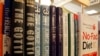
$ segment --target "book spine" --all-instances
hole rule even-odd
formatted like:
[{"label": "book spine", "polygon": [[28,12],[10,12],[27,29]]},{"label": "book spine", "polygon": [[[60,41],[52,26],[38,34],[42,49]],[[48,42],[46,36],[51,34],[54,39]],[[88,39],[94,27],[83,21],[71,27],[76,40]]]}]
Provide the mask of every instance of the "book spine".
[{"label": "book spine", "polygon": [[41,14],[42,12],[41,18],[42,22],[41,20],[42,28],[42,34],[41,32],[42,36],[41,39],[42,37],[41,42],[41,47],[42,49],[41,50],[42,54],[41,52],[42,56],[49,56],[49,22],[50,24],[49,19],[50,21],[49,16],[49,7],[47,6],[42,5],[41,8]]},{"label": "book spine", "polygon": [[68,56],[71,56],[71,28],[70,25],[71,27],[70,20],[71,22],[70,17],[70,13],[68,13]]},{"label": "book spine", "polygon": [[35,54],[35,49],[34,51],[35,47],[35,1],[33,0],[25,0],[25,55],[28,56],[34,56]]},{"label": "book spine", "polygon": [[56,51],[57,49],[56,55],[59,56],[63,56],[63,21],[62,14],[63,16],[62,8],[58,7],[56,9],[57,14],[56,12],[56,28],[57,26],[56,33],[56,38],[57,36],[56,41],[57,45],[56,48],[57,48]]},{"label": "book spine", "polygon": [[11,10],[12,12],[11,7],[12,1],[10,0],[5,0],[4,13],[4,18],[3,23],[4,21],[3,28],[4,26],[3,31],[3,56],[10,56],[11,54],[11,38],[12,40],[11,35]]},{"label": "book spine", "polygon": [[68,56],[68,13],[64,13],[63,16],[63,56]]},{"label": "book spine", "polygon": [[74,38],[75,40],[74,35],[74,14],[71,13],[70,16],[70,21],[71,27],[70,25],[71,31],[71,38],[70,36],[71,40],[71,56],[74,56],[75,54],[75,43],[74,45],[75,41]]},{"label": "book spine", "polygon": [[79,35],[78,37],[79,30],[78,25],[78,15],[74,14],[74,27],[75,31],[74,29],[75,42],[74,41],[75,45],[75,56],[78,56],[79,51],[78,53],[79,48],[78,45],[79,47],[78,42],[79,44],[79,37],[78,39]]},{"label": "book spine", "polygon": [[40,37],[41,39],[40,28],[41,24],[40,23],[41,19],[40,18],[40,6],[37,2],[35,5],[35,56],[40,56]]},{"label": "book spine", "polygon": [[13,0],[12,3],[13,1],[12,10],[12,23],[11,21],[12,24],[11,29],[12,27],[11,33],[12,37],[11,35],[12,39],[12,45],[13,43],[12,48],[12,56],[25,56],[24,51],[24,39],[25,35],[24,37],[25,23],[24,25],[25,21],[25,17],[24,19],[25,15],[23,14],[25,14],[24,10],[25,12],[25,1],[23,0]]},{"label": "book spine", "polygon": [[2,1],[0,1],[0,56],[4,55],[3,54],[3,33],[2,35],[3,31],[3,24],[2,26],[3,22],[3,7],[4,5]]},{"label": "book spine", "polygon": [[50,54],[49,52],[50,56],[56,56],[56,7],[54,6],[50,6]]}]

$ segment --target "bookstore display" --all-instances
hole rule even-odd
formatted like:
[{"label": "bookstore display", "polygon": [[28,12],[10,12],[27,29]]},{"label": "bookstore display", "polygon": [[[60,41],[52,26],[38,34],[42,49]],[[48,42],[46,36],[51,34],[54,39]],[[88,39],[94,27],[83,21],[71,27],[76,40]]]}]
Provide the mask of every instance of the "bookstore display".
[{"label": "bookstore display", "polygon": [[5,0],[4,3],[0,1],[0,56],[99,56],[98,53],[98,22],[96,19],[89,16],[85,14],[81,13],[76,13],[76,14],[66,10],[66,9],[62,7],[58,7],[54,5],[49,5],[51,6],[45,5],[41,5],[41,4],[36,2],[33,0]]}]

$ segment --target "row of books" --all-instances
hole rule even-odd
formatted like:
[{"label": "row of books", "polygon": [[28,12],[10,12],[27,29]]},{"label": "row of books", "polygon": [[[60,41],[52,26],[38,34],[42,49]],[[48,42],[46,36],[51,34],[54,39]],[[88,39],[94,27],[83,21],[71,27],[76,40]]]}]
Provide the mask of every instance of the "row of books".
[{"label": "row of books", "polygon": [[5,0],[5,3],[1,5],[0,3],[2,10],[0,9],[0,24],[1,22],[0,29],[0,56],[78,56],[78,49],[80,49],[76,46],[78,46],[78,15],[69,12],[65,9],[60,7],[57,7],[52,5],[48,6],[44,5],[39,5],[41,4],[37,3],[33,0]]}]

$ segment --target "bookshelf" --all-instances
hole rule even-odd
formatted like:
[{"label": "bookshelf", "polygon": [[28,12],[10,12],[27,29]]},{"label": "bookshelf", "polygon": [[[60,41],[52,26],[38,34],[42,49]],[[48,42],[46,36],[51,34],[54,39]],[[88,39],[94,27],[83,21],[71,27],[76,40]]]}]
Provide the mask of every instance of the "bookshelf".
[{"label": "bookshelf", "polygon": [[[1,37],[0,42],[0,56],[88,56],[98,56],[98,47],[97,49],[98,43],[98,25],[97,27],[98,21],[99,20],[95,19],[97,17],[91,17],[88,15],[83,12],[85,12],[84,10],[92,5],[89,6],[89,0],[83,2],[82,1],[84,0],[12,0],[6,0],[0,4],[0,8],[2,9],[0,15],[1,15],[0,20],[1,18],[0,23],[3,25],[0,25],[2,28],[0,32],[1,35],[0,36]],[[88,3],[86,2],[88,1]]]}]

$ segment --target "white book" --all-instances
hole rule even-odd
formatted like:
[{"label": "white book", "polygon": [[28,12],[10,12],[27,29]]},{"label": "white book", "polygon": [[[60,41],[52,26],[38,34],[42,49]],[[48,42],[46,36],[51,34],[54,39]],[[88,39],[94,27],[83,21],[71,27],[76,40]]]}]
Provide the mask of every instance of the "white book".
[{"label": "white book", "polygon": [[35,5],[35,56],[40,56],[40,38],[41,36],[40,31],[41,33],[40,26],[41,26],[40,21],[41,21],[40,16],[40,6],[37,2]]},{"label": "white book", "polygon": [[88,56],[89,55],[94,56],[98,56],[98,19],[97,21],[96,17],[90,17],[89,15],[80,13],[79,16],[79,28],[80,26],[79,31],[80,31],[79,34],[79,56]]},{"label": "white book", "polygon": [[71,27],[70,25],[71,31],[70,29],[71,33],[71,56],[74,56],[75,54],[75,42],[74,38],[75,40],[74,35],[74,14],[70,13],[70,21]]},{"label": "white book", "polygon": [[63,56],[68,56],[68,13],[63,13]]}]

